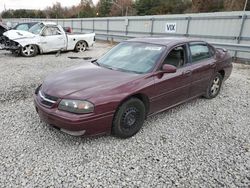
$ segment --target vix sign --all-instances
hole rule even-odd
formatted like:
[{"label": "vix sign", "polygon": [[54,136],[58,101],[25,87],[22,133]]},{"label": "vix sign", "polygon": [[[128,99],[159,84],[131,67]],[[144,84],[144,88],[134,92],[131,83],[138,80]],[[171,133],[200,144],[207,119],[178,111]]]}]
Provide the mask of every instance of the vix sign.
[{"label": "vix sign", "polygon": [[177,30],[176,26],[176,23],[166,23],[165,32],[168,33],[176,33],[176,28]]}]

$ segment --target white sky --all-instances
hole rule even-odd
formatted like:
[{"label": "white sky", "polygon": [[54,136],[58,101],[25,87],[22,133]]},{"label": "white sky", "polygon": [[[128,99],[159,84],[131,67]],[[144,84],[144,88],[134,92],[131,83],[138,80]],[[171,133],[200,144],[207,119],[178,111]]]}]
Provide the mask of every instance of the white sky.
[{"label": "white sky", "polygon": [[[80,3],[80,0],[0,0],[0,12],[4,10],[4,4],[6,7],[6,9],[43,9],[47,7],[48,6],[52,6],[53,3],[59,2],[63,5],[61,6],[69,6],[76,5]],[[96,4],[98,0],[93,0],[93,3]]]}]

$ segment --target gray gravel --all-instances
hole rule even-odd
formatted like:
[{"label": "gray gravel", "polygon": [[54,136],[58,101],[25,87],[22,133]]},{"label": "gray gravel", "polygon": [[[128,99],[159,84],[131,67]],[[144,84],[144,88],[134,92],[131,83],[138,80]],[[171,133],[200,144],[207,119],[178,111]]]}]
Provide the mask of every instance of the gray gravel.
[{"label": "gray gravel", "polygon": [[67,56],[97,57],[109,49],[110,45],[103,43],[97,43],[94,48],[82,54],[70,52],[61,54],[58,58],[55,54],[43,55],[32,58],[13,57],[10,53],[0,50],[0,168],[0,187],[90,187],[207,187],[250,187],[250,181],[250,66],[235,65],[231,78],[225,83],[219,96],[214,100],[197,99],[160,114],[147,119],[143,128],[137,135],[129,139],[123,140],[108,136],[92,138],[82,138],[70,136],[56,130],[40,121],[34,109],[32,97],[33,91],[42,81],[48,75],[74,65],[84,63],[84,60],[69,60]]}]

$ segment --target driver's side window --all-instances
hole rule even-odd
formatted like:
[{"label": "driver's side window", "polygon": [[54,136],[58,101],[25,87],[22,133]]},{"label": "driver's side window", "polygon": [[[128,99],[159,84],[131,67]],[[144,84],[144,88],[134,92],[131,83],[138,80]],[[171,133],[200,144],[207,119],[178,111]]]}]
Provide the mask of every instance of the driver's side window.
[{"label": "driver's side window", "polygon": [[184,65],[186,62],[186,49],[185,45],[180,46],[176,47],[175,48],[171,50],[165,59],[163,64],[169,64],[174,66],[178,68],[184,66]]}]

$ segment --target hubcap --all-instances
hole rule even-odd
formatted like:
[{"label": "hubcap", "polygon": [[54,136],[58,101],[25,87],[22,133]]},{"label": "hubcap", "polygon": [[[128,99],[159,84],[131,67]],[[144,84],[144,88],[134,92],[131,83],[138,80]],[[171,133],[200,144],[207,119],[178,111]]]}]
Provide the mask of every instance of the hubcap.
[{"label": "hubcap", "polygon": [[24,47],[23,48],[23,54],[27,55],[25,56],[30,56],[34,54],[35,49],[33,45],[28,45]]},{"label": "hubcap", "polygon": [[85,51],[86,49],[86,44],[83,42],[79,42],[77,45],[77,50],[81,52]]},{"label": "hubcap", "polygon": [[218,77],[216,77],[213,81],[212,85],[210,91],[211,89],[211,93],[213,96],[217,94],[219,90],[220,86],[220,78]]},{"label": "hubcap", "polygon": [[139,111],[134,107],[130,107],[130,109],[129,107],[123,115],[122,118],[122,122],[121,122],[124,129],[130,129],[134,128],[138,121],[139,117]]}]

